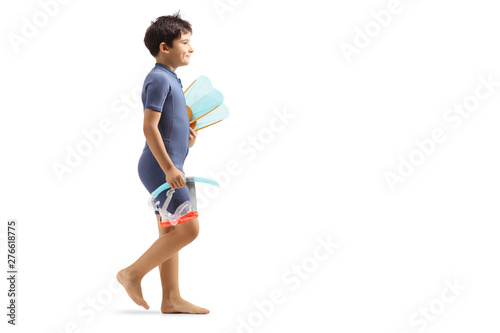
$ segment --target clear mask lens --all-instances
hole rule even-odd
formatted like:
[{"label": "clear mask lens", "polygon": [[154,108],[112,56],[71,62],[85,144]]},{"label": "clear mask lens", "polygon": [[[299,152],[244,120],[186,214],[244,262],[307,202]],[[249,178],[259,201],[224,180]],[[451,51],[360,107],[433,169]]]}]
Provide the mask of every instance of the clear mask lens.
[{"label": "clear mask lens", "polygon": [[188,213],[192,210],[191,203],[189,200],[181,204],[172,215],[167,209],[174,193],[175,193],[175,189],[169,189],[166,195],[167,197],[161,209],[159,209],[159,201],[155,202],[156,206],[153,206],[160,211],[161,222],[169,222],[173,225],[176,225],[182,216]]}]

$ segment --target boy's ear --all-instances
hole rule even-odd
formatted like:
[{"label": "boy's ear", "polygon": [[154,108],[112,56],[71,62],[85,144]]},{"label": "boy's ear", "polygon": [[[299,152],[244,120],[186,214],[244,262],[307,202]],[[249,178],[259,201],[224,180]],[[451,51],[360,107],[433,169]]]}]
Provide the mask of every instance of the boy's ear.
[{"label": "boy's ear", "polygon": [[162,42],[159,46],[160,52],[163,51],[168,51],[168,48],[165,42]]}]

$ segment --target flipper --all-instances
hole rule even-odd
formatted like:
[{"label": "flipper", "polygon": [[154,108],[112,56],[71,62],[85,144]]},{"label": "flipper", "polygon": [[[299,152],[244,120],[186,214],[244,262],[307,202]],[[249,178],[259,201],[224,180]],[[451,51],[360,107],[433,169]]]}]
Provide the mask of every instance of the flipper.
[{"label": "flipper", "polygon": [[221,121],[229,116],[229,111],[226,105],[222,104],[215,109],[196,121],[196,126],[192,129],[197,130],[199,130],[203,128],[207,127]]},{"label": "flipper", "polygon": [[[222,120],[228,117],[229,113],[227,106],[223,105],[224,97],[221,92],[215,89],[212,85],[209,79],[205,76],[201,76],[189,86],[184,93],[185,95],[187,110],[191,128],[198,130],[206,127]],[[211,114],[211,118],[204,120],[203,119]],[[202,122],[202,124],[198,126],[198,122]]]}]

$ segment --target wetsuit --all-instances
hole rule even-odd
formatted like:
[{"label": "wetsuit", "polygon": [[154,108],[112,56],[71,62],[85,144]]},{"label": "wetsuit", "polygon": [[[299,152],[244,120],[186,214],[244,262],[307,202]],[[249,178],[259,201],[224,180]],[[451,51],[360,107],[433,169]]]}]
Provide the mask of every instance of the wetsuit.
[{"label": "wetsuit", "polygon": [[[181,82],[174,71],[162,64],[156,63],[155,67],[149,72],[145,79],[142,91],[142,101],[144,109],[148,108],[162,113],[159,122],[158,127],[166,150],[175,167],[184,173],[183,166],[186,157],[189,151],[189,140],[190,130],[189,121],[186,108],[186,103]],[[139,177],[149,193],[153,192],[156,188],[166,182],[165,174],[152,153],[146,140],[146,143],[139,161],[138,168]],[[190,200],[187,187],[177,188],[167,209],[170,213],[174,213],[176,208],[184,202]],[[167,191],[163,191],[156,199],[160,202],[160,209],[165,201]],[[154,212],[159,215],[159,210]]]}]

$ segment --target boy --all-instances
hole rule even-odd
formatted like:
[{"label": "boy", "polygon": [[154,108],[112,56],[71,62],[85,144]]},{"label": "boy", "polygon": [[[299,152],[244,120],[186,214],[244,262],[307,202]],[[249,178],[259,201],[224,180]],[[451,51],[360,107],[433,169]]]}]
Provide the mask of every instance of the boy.
[{"label": "boy", "polygon": [[[142,99],[144,110],[144,122],[143,129],[146,139],[146,143],[138,164],[139,177],[150,194],[166,180],[175,192],[168,207],[168,212],[174,212],[179,205],[190,199],[184,179],[183,164],[190,148],[194,145],[197,134],[190,128],[186,105],[181,83],[175,72],[178,67],[188,65],[193,50],[190,44],[190,38],[192,31],[190,23],[181,19],[178,11],[175,15],[158,17],[146,31],[144,42],[151,54],[156,60],[155,66],[146,77],[143,88]],[[178,251],[196,238],[199,232],[199,223],[197,217],[184,223],[168,227],[159,227],[160,218],[159,211],[155,211],[160,236],[143,255],[128,267],[118,272],[117,278],[134,302],[148,310],[150,308],[143,298],[140,282],[146,273],[159,265],[163,294],[161,309],[162,313],[192,313],[207,314],[209,310],[190,303],[181,298],[178,283]],[[162,207],[166,197],[162,195],[158,198]]]}]

